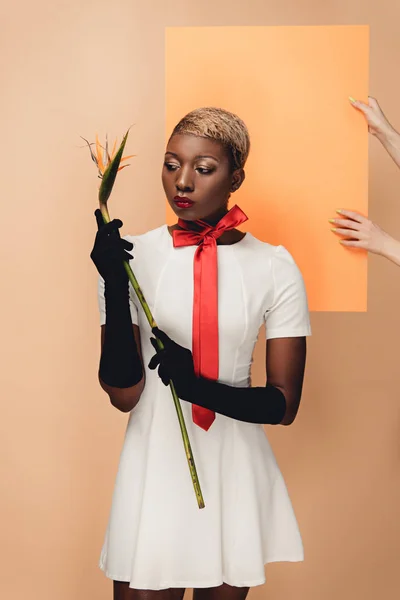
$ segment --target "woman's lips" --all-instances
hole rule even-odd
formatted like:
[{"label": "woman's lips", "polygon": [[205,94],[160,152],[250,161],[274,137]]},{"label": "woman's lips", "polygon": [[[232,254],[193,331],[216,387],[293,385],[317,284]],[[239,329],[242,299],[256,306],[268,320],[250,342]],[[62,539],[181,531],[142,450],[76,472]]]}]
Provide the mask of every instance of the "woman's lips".
[{"label": "woman's lips", "polygon": [[195,203],[189,199],[185,197],[176,196],[174,199],[174,202],[177,207],[181,209],[186,209],[192,207]]}]

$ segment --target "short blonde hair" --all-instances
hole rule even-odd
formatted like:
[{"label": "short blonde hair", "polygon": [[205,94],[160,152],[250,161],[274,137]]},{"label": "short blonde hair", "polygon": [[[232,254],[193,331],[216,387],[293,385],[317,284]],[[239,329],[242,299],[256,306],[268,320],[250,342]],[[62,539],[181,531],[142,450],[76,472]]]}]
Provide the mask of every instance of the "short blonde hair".
[{"label": "short blonde hair", "polygon": [[212,107],[204,107],[192,111],[182,118],[172,132],[171,137],[175,135],[182,134],[193,135],[211,139],[222,143],[229,150],[233,170],[243,168],[247,160],[250,148],[250,139],[248,130],[244,122],[236,115],[224,109]]}]

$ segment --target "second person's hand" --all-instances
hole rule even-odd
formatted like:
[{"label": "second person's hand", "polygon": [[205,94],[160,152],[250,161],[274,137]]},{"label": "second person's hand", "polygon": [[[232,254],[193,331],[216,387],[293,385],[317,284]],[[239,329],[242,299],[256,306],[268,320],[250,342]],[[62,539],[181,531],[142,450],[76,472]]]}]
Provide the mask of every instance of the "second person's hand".
[{"label": "second person's hand", "polygon": [[368,125],[368,129],[371,134],[377,137],[386,137],[395,131],[384,114],[378,102],[375,98],[371,97],[368,98],[368,104],[354,99],[355,98],[349,97],[352,106],[364,114]]},{"label": "second person's hand", "polygon": [[342,209],[337,211],[339,218],[329,219],[329,222],[335,226],[331,230],[336,234],[344,237],[338,241],[344,246],[366,250],[372,253],[389,257],[388,254],[388,249],[395,240],[386,232],[373,222],[356,211]]},{"label": "second person's hand", "polygon": [[387,119],[375,98],[369,97],[368,104],[358,101],[351,97],[349,97],[352,106],[364,114],[366,120],[368,125],[368,131],[378,139],[399,168],[400,168],[400,135]]}]

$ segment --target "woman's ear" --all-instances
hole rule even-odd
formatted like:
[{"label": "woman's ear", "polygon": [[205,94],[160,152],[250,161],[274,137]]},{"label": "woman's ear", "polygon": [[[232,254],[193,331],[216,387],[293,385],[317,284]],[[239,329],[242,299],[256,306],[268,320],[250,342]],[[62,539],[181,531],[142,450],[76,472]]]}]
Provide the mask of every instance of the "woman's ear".
[{"label": "woman's ear", "polygon": [[232,193],[238,190],[242,184],[245,178],[245,173],[244,169],[241,168],[234,171],[232,175],[231,191]]}]

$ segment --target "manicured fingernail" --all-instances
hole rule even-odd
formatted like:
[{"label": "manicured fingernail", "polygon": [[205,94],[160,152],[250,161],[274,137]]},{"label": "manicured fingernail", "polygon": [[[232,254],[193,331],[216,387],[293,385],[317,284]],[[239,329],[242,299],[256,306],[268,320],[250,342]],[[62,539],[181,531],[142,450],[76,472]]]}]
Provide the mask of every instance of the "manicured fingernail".
[{"label": "manicured fingernail", "polygon": [[342,209],[336,209],[336,212],[341,214],[343,212]]},{"label": "manicured fingernail", "polygon": [[332,233],[333,232],[336,232],[337,228],[331,228]]},{"label": "manicured fingernail", "polygon": [[355,103],[356,101],[353,97],[349,96],[349,98],[350,102]]},{"label": "manicured fingernail", "polygon": [[337,221],[334,219],[329,219],[328,221],[331,223],[335,223]]}]

